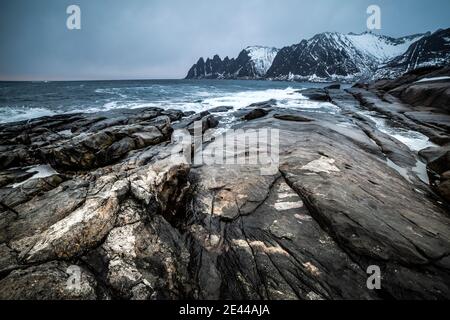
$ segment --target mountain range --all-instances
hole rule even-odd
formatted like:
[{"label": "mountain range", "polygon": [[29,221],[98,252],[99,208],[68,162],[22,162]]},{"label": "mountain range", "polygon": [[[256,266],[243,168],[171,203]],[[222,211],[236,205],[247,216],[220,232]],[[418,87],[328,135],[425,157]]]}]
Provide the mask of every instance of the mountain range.
[{"label": "mountain range", "polygon": [[274,48],[259,46],[252,46],[242,50],[236,59],[226,57],[222,60],[217,54],[212,59],[208,58],[206,61],[202,58],[190,69],[186,78],[189,79],[257,79],[264,78],[272,64],[279,50]]},{"label": "mountain range", "polygon": [[260,46],[251,46],[241,51],[237,58],[227,58],[222,59],[217,55],[206,60],[200,58],[197,63],[192,66],[185,79],[259,79],[282,80],[311,81],[343,81],[372,80],[383,78],[395,78],[406,72],[422,67],[450,64],[450,28],[432,33],[418,34],[397,38],[380,35],[369,32],[344,34],[335,32],[320,33],[308,40],[303,40],[299,43],[279,49]]}]

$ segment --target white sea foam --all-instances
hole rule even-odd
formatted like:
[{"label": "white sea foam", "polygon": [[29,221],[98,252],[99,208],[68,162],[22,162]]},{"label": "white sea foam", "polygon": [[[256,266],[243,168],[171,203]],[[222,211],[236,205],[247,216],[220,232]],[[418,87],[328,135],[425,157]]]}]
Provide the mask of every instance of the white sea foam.
[{"label": "white sea foam", "polygon": [[[373,112],[363,111],[360,113],[371,119],[375,123],[377,128],[382,132],[391,136],[404,144],[414,153],[429,147],[435,147],[436,145],[430,141],[430,139],[422,133],[410,130],[395,127],[388,125],[385,119],[375,116]],[[388,166],[395,170],[409,182],[411,182],[412,175],[414,175],[426,184],[430,183],[428,176],[426,164],[419,159],[416,159],[416,165],[410,169],[401,167],[396,164],[388,158],[387,161]]]},{"label": "white sea foam", "polygon": [[278,89],[256,90],[236,92],[219,92],[209,93],[206,91],[199,91],[191,95],[189,99],[185,98],[181,99],[150,101],[152,102],[136,101],[131,102],[123,101],[111,101],[100,107],[94,107],[82,110],[85,112],[95,112],[119,109],[134,109],[150,107],[157,107],[167,109],[176,109],[184,111],[189,111],[202,112],[213,108],[225,106],[231,106],[235,110],[243,108],[255,103],[271,100],[276,100],[276,106],[284,108],[313,109],[327,108],[332,113],[338,112],[339,108],[330,103],[318,102],[312,101],[306,98],[291,87],[284,89]]},{"label": "white sea foam", "polygon": [[290,88],[285,89],[272,89],[264,90],[246,91],[226,94],[222,96],[214,97],[205,99],[201,104],[203,109],[208,109],[221,106],[233,106],[236,110],[250,105],[256,103],[266,101],[273,99],[276,100],[278,105],[282,104],[286,101],[301,97],[298,93],[296,94],[294,89]]},{"label": "white sea foam", "polygon": [[189,111],[202,112],[216,107],[229,106],[234,107],[229,112],[246,107],[252,104],[275,99],[277,107],[286,108],[291,108],[313,112],[337,113],[340,109],[331,103],[311,101],[298,92],[298,90],[291,87],[280,89],[250,90],[244,90],[232,92],[214,87],[191,87],[187,90],[182,87],[174,87],[171,95],[166,94],[161,94],[161,98],[155,99],[149,98],[148,100],[138,95],[133,98],[126,98],[127,94],[127,90],[150,90],[160,92],[168,89],[163,86],[153,87],[95,89],[95,93],[111,94],[111,97],[105,100],[94,101],[89,105],[72,106],[64,108],[57,108],[56,110],[45,108],[33,108],[25,107],[0,109],[0,123],[19,121],[45,116],[49,116],[59,114],[79,112],[90,113],[103,112],[111,110],[124,109],[135,109],[153,107],[168,109],[177,109],[183,111]]},{"label": "white sea foam", "polygon": [[424,149],[430,147],[437,146],[431,142],[429,138],[423,134],[419,132],[391,126],[387,124],[385,119],[378,117],[374,116],[372,112],[365,112],[359,112],[369,118],[376,124],[377,129],[384,133],[389,135],[406,145],[410,150],[416,152]]},{"label": "white sea foam", "polygon": [[193,104],[189,104],[184,107],[188,109],[192,108],[188,111],[204,111],[213,108],[223,106],[232,106],[235,110],[243,108],[255,103],[257,103],[272,100],[272,99],[276,101],[276,106],[282,108],[307,109],[321,109],[325,108],[329,113],[335,113],[341,109],[330,103],[311,101],[305,97],[295,89],[289,87],[285,89],[271,89],[265,90],[245,91],[234,93],[230,93],[209,98],[204,99],[201,103]]},{"label": "white sea foam", "polygon": [[57,113],[47,108],[37,108],[19,107],[11,108],[7,107],[9,108],[4,108],[0,109],[0,123],[4,123],[20,121],[36,118],[47,116],[51,116]]}]

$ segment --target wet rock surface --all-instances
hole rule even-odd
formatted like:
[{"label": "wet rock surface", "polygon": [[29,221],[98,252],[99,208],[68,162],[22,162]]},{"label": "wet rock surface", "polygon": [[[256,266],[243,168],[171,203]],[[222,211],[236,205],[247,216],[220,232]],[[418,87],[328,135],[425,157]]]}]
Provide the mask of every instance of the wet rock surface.
[{"label": "wet rock surface", "polygon": [[111,118],[95,115],[63,115],[24,122],[0,126],[0,168],[5,169],[20,166],[32,165],[44,162],[50,164],[56,168],[68,170],[91,169],[110,164],[122,158],[131,151],[170,140],[172,129],[169,122],[181,119],[182,113],[175,111],[165,111],[155,108],[149,108],[137,113]]},{"label": "wet rock surface", "polygon": [[407,128],[418,131],[426,135],[436,145],[420,150],[419,155],[426,163],[428,175],[434,189],[449,203],[446,178],[444,174],[449,168],[448,162],[450,122],[448,106],[449,102],[450,82],[448,78],[450,71],[449,67],[436,68],[430,67],[412,71],[395,80],[383,80],[367,86],[372,93],[371,97],[364,94],[364,90],[356,88],[349,91],[366,107],[390,117],[395,121],[401,122]]},{"label": "wet rock surface", "polygon": [[277,119],[286,121],[303,122],[309,122],[313,121],[312,119],[298,115],[290,114],[274,114],[273,117]]},{"label": "wet rock surface", "polygon": [[243,119],[248,121],[264,117],[270,112],[266,110],[259,108],[255,108],[244,116]]},{"label": "wet rock surface", "polygon": [[[410,112],[423,112],[419,107],[410,105],[387,92],[368,90],[363,87],[342,90],[334,86],[320,90],[320,100],[332,103],[340,111],[333,115],[278,108],[275,101],[266,101],[232,113],[236,120],[227,126],[209,113],[189,114],[152,108],[110,116],[99,114],[64,115],[0,126],[0,299],[305,299],[450,299],[450,236],[448,147],[444,144],[450,135],[445,126],[432,125],[424,118],[406,116]],[[263,172],[271,163],[250,164],[244,161],[264,152],[260,144],[237,149],[233,164],[215,162],[215,153],[224,142],[220,133],[203,143],[203,164],[192,164],[178,154],[181,148],[170,139],[174,129],[192,130],[193,121],[201,121],[203,133],[227,131],[239,143],[246,144],[247,139],[239,139],[238,133],[268,128],[279,130],[279,160],[274,170]],[[377,125],[375,116],[388,118],[404,130],[415,130],[440,143],[421,151],[413,150]],[[381,269],[381,290],[369,290],[367,268],[376,265]],[[263,115],[242,121],[243,116],[263,110]],[[425,108],[435,116],[438,112]]]},{"label": "wet rock surface", "polygon": [[298,92],[302,94],[302,95],[310,99],[315,101],[328,102],[330,101],[330,98],[327,93],[325,89],[305,89]]}]

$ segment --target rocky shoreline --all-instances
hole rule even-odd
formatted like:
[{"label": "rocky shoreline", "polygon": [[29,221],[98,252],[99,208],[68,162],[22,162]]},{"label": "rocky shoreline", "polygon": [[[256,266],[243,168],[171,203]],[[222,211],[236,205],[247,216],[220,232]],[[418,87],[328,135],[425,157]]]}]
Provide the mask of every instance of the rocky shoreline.
[{"label": "rocky shoreline", "polygon": [[[235,120],[225,126],[222,117],[227,108],[196,114],[153,108],[96,114],[70,114],[0,125],[0,299],[361,299],[450,299],[450,151],[449,80],[430,81],[426,79],[449,76],[449,69],[423,69],[393,80],[341,90],[340,86],[302,90],[301,94],[315,100],[333,104],[339,111],[335,114],[312,113],[277,107],[276,101],[263,102],[229,113]],[[174,129],[191,129],[196,120],[202,120],[204,135],[229,129],[279,128],[280,166],[274,175],[261,175],[258,165],[189,164],[181,157],[174,162],[173,151],[176,146],[171,137]],[[419,132],[428,137],[433,146],[420,150],[413,150],[376,126],[375,115],[398,127]],[[380,290],[367,289],[367,267],[380,266],[382,277]],[[216,148],[221,139],[205,139],[203,148],[207,151]],[[74,270],[79,272],[75,289],[68,285]],[[245,151],[236,157],[246,157]]]}]

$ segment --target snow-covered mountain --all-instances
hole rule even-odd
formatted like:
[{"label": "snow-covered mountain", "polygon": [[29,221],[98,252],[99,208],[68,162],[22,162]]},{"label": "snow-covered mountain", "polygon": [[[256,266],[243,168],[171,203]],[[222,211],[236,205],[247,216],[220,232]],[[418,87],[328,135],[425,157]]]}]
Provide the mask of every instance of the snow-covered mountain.
[{"label": "snow-covered mountain", "polygon": [[269,69],[272,65],[273,61],[278,53],[280,49],[260,46],[252,46],[245,49],[248,54],[254,66],[256,72],[259,76],[264,77]]},{"label": "snow-covered mountain", "polygon": [[318,34],[308,40],[303,40],[297,44],[279,49],[257,46],[249,47],[243,50],[236,59],[226,58],[222,61],[217,55],[212,59],[207,58],[206,62],[201,58],[189,71],[186,79],[262,79],[312,81],[351,81],[383,78],[393,78],[418,67],[432,65],[450,65],[450,28],[433,33],[419,34],[398,38],[394,38],[367,32],[359,34],[325,33]]},{"label": "snow-covered mountain", "polygon": [[366,55],[371,56],[381,63],[388,61],[404,53],[409,47],[413,43],[422,38],[425,34],[418,34],[399,38],[395,38],[378,35],[369,32],[365,32],[360,34],[355,34],[351,33],[345,36],[348,38],[355,48]]},{"label": "snow-covered mountain", "polygon": [[275,48],[259,46],[253,46],[243,49],[236,59],[230,59],[227,57],[222,60],[217,54],[212,59],[208,58],[205,62],[203,58],[201,58],[192,67],[188,72],[187,79],[256,79],[263,78],[270,67],[279,50]]},{"label": "snow-covered mountain", "polygon": [[370,78],[380,66],[405,52],[411,44],[420,39],[424,35],[416,35],[397,39],[365,32],[361,34],[321,33],[308,40],[303,40],[299,44],[281,49],[267,73],[267,77],[275,79],[320,81],[335,80],[350,80]]},{"label": "snow-covered mountain", "polygon": [[399,55],[378,69],[374,76],[375,79],[384,78],[396,78],[407,72],[423,67],[446,65],[450,65],[450,29],[439,30],[432,34],[428,34],[412,44],[403,54]]}]

